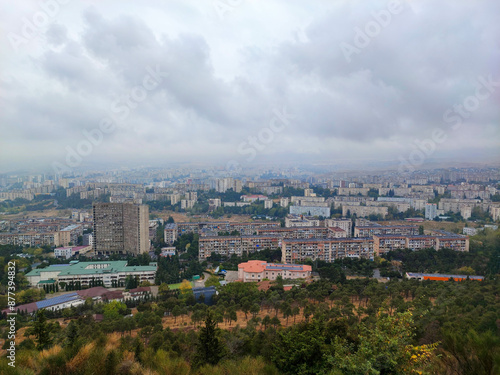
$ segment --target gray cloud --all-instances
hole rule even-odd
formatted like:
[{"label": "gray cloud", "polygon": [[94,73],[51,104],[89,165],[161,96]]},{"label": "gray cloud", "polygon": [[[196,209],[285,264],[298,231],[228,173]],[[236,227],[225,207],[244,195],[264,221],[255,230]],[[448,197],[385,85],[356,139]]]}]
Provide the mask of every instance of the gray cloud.
[{"label": "gray cloud", "polygon": [[2,63],[5,73],[16,78],[10,82],[2,81],[2,111],[0,121],[5,127],[0,163],[0,170],[9,170],[13,159],[24,165],[30,165],[34,155],[41,164],[63,159],[66,145],[74,147],[82,138],[82,130],[96,128],[103,117],[109,115],[113,104],[124,99],[141,83],[149,67],[168,73],[157,88],[147,93],[147,98],[130,111],[130,115],[88,156],[87,161],[168,158],[196,160],[225,160],[239,158],[238,145],[268,126],[273,116],[273,109],[286,107],[296,117],[258,156],[281,158],[285,155],[325,159],[346,153],[367,158],[396,157],[409,148],[414,140],[429,137],[434,128],[443,128],[451,139],[440,147],[443,155],[461,157],[463,148],[494,161],[499,159],[499,112],[500,87],[467,118],[459,132],[443,121],[444,112],[475,93],[478,76],[491,76],[500,82],[499,61],[500,4],[489,0],[477,3],[421,0],[415,10],[402,0],[403,9],[348,62],[341,48],[342,43],[353,44],[357,28],[364,29],[377,12],[387,9],[387,2],[337,2],[327,7],[319,1],[309,5],[294,0],[290,4],[273,1],[260,10],[255,4],[242,4],[221,20],[208,7],[192,2],[165,4],[153,1],[148,6],[130,5],[122,10],[117,1],[86,7],[82,5],[69,9],[45,30],[46,41],[33,53],[28,46]]}]

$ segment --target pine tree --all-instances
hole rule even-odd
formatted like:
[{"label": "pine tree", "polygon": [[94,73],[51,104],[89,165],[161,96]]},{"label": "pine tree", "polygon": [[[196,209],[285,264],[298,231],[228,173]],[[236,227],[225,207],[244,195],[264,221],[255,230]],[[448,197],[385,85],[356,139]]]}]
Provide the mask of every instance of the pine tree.
[{"label": "pine tree", "polygon": [[200,329],[199,337],[197,345],[196,361],[199,365],[208,364],[215,365],[222,359],[224,352],[224,347],[219,335],[220,329],[217,328],[217,324],[214,318],[211,310],[208,309],[205,320],[205,326]]},{"label": "pine tree", "polygon": [[47,321],[45,314],[45,310],[42,309],[37,312],[35,321],[33,327],[33,333],[35,337],[37,344],[37,349],[42,350],[50,346],[51,340],[49,333],[49,329]]}]

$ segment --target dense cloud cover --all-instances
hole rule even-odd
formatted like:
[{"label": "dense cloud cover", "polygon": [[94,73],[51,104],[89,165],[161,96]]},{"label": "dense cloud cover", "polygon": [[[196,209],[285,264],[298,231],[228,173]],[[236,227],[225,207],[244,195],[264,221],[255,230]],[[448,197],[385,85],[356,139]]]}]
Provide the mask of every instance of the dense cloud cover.
[{"label": "dense cloud cover", "polygon": [[[0,172],[30,166],[49,168],[55,160],[65,165],[69,149],[81,154],[78,165],[99,162],[203,161],[224,164],[230,159],[244,163],[259,160],[285,160],[320,161],[340,159],[396,160],[406,158],[415,145],[431,139],[436,129],[444,134],[427,157],[472,161],[498,161],[500,157],[500,3],[496,1],[369,1],[270,1],[230,0],[147,2],[45,0],[14,2],[1,12],[0,74]],[[94,134],[94,143],[89,151],[80,144]],[[101,130],[103,120],[114,123],[105,133]]]}]

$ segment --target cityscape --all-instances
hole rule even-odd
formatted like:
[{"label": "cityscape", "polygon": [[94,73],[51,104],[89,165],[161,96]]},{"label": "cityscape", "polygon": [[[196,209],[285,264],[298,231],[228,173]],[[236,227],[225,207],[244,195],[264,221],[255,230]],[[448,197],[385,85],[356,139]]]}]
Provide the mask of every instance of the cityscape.
[{"label": "cityscape", "polygon": [[312,374],[337,375],[394,374],[495,375],[500,373],[500,98],[498,29],[500,4],[485,0],[479,4],[399,0],[366,3],[274,0],[263,3],[224,0],[133,3],[49,0],[28,2],[5,7],[0,22],[5,31],[0,47],[6,57],[0,64],[0,298],[0,374]]}]

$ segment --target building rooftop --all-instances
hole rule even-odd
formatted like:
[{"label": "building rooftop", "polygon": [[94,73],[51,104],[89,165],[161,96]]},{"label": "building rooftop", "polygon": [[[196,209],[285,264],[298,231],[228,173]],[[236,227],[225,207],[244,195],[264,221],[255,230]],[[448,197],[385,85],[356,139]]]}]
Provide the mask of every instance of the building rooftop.
[{"label": "building rooftop", "polygon": [[70,231],[76,229],[82,225],[79,224],[74,224],[70,225],[60,230],[63,231]]},{"label": "building rooftop", "polygon": [[468,278],[474,280],[482,280],[485,278],[482,276],[469,275],[447,274],[441,274],[435,273],[437,274],[427,273],[419,273],[407,272],[408,277],[424,277],[445,278],[464,279]]},{"label": "building rooftop", "polygon": [[267,263],[266,261],[254,260],[250,260],[250,261],[238,264],[238,269],[242,268],[246,272],[263,272],[264,270],[275,271],[287,270],[290,271],[311,271],[312,267],[308,265],[287,264],[271,263]]},{"label": "building rooftop", "polygon": [[282,239],[283,244],[284,243],[293,243],[291,242],[299,243],[304,242],[308,243],[321,242],[359,242],[372,241],[374,240],[370,237],[349,237],[345,238],[318,238],[296,239]]},{"label": "building rooftop", "polygon": [[[59,272],[58,276],[65,276],[86,274],[90,275],[94,274],[115,273],[119,272],[148,271],[156,271],[157,267],[155,266],[127,266],[127,261],[95,261],[91,262],[80,262],[69,264],[49,265],[51,266],[41,269],[34,269],[25,276],[38,276],[43,272]],[[93,268],[98,265],[101,268]]]},{"label": "building rooftop", "polygon": [[52,298],[36,302],[35,302],[38,309],[44,308],[56,305],[63,303],[81,299],[78,293],[74,292]]}]

